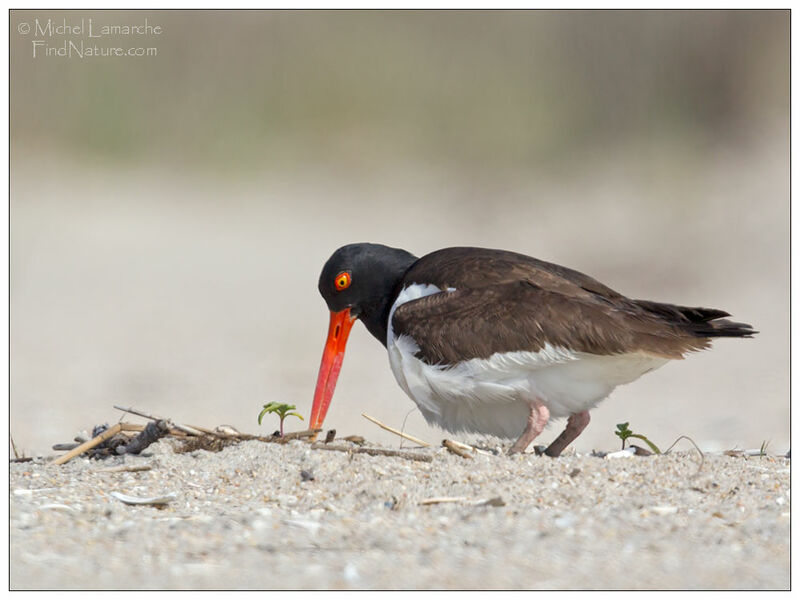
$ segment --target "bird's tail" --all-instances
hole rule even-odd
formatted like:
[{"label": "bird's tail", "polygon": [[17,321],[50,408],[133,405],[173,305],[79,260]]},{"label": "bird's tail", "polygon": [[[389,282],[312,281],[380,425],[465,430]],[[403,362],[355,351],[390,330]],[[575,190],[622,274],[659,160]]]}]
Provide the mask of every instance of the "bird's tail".
[{"label": "bird's tail", "polygon": [[736,322],[723,318],[731,315],[723,310],[696,307],[687,307],[641,300],[636,300],[635,303],[641,308],[676,326],[697,337],[740,337],[749,338],[757,333],[750,324]]}]

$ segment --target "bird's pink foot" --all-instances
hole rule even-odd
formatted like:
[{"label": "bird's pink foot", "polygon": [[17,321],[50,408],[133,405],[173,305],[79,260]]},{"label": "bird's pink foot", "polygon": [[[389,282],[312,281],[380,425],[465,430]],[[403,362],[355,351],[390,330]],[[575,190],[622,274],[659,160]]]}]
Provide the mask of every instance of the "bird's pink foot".
[{"label": "bird's pink foot", "polygon": [[569,416],[565,430],[560,434],[558,438],[551,443],[549,447],[545,450],[545,454],[552,457],[557,457],[571,442],[575,440],[586,427],[590,420],[589,411],[583,411]]},{"label": "bird's pink foot", "polygon": [[520,437],[512,446],[509,450],[507,454],[522,453],[527,447],[543,430],[548,421],[550,414],[548,408],[537,399],[534,399],[530,405],[530,412],[527,427]]}]

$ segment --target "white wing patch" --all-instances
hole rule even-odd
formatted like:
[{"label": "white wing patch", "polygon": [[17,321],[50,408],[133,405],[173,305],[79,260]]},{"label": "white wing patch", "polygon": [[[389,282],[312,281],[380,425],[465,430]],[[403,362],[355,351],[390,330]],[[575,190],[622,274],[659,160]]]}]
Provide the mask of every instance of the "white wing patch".
[{"label": "white wing patch", "polygon": [[414,284],[402,290],[390,311],[387,338],[387,346],[391,368],[399,384],[415,402],[427,421],[449,431],[468,431],[510,438],[517,438],[526,427],[530,399],[537,397],[548,407],[552,418],[564,417],[593,407],[604,398],[618,385],[631,382],[643,374],[667,363],[668,359],[637,353],[602,356],[576,352],[548,344],[538,352],[518,351],[494,354],[487,359],[474,358],[452,365],[430,365],[416,357],[419,347],[410,336],[402,335],[396,338],[392,328],[392,317],[397,307],[406,302],[442,291],[435,285]]}]

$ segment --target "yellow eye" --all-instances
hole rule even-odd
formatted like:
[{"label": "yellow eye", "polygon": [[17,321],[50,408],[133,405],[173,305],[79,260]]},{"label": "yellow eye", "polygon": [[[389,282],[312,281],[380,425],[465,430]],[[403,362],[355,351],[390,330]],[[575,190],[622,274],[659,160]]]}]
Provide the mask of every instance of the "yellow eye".
[{"label": "yellow eye", "polygon": [[341,272],[335,279],[335,286],[338,291],[342,291],[351,285],[351,275],[347,272]]}]

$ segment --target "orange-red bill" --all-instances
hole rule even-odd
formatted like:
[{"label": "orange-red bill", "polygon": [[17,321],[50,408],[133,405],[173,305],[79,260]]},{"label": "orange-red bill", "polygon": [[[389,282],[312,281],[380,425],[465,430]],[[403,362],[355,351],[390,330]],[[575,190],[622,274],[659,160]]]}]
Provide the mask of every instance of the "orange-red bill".
[{"label": "orange-red bill", "polygon": [[349,308],[339,312],[331,312],[328,334],[321,361],[313,402],[310,421],[310,429],[316,429],[321,428],[332,398],[341,367],[348,337],[355,318],[351,317]]}]

